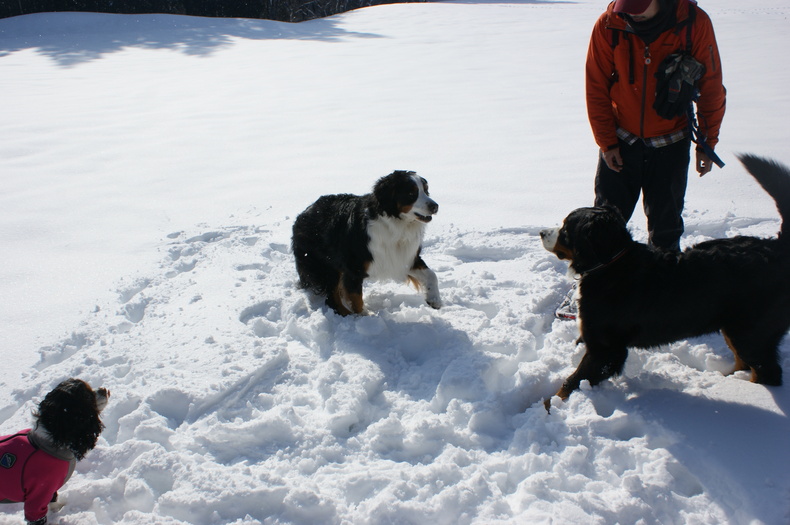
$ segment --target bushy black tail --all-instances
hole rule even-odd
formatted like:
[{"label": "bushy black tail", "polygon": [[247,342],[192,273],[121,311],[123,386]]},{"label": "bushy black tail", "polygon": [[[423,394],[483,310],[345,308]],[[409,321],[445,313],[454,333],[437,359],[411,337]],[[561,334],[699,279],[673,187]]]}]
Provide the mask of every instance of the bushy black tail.
[{"label": "bushy black tail", "polygon": [[743,163],[747,170],[774,200],[782,220],[782,226],[779,238],[787,242],[790,238],[790,196],[790,168],[775,161],[748,154],[736,156]]}]

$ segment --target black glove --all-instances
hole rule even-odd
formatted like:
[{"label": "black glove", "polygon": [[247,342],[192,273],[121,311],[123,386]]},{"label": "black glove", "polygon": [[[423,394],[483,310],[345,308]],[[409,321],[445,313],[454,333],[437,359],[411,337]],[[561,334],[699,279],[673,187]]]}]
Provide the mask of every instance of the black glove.
[{"label": "black glove", "polygon": [[655,98],[653,107],[659,116],[666,119],[673,119],[686,113],[691,103],[695,99],[697,92],[696,82],[704,75],[705,66],[687,54],[676,53],[668,56],[660,65],[655,75],[657,80]]}]

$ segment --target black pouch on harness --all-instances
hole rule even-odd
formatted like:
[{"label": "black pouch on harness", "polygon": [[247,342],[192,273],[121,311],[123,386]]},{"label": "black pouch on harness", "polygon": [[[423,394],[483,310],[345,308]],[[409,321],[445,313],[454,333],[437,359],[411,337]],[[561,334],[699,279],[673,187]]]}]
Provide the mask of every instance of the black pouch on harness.
[{"label": "black pouch on harness", "polygon": [[655,76],[657,80],[655,101],[653,107],[661,118],[673,119],[686,114],[691,103],[695,100],[697,93],[697,81],[703,76],[705,69],[704,65],[697,61],[690,55],[683,53],[675,53],[670,55],[660,64]]}]

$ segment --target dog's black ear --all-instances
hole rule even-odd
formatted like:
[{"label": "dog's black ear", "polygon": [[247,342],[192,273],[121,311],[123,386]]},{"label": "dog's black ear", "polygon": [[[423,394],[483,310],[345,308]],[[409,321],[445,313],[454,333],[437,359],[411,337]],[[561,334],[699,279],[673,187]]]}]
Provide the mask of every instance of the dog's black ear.
[{"label": "dog's black ear", "polygon": [[[419,192],[415,182],[411,179],[415,172],[409,171],[397,170],[386,176],[379,179],[376,183],[373,190],[373,194],[382,212],[390,216],[399,217],[401,206],[405,204],[411,204],[416,198]],[[408,194],[413,193],[411,202],[406,203],[410,198]]]},{"label": "dog's black ear", "polygon": [[633,242],[631,235],[622,216],[618,210],[611,206],[590,209],[590,213],[585,220],[579,223],[576,234],[573,267],[578,273],[584,273],[596,268],[606,265]]},{"label": "dog's black ear", "polygon": [[615,222],[619,220],[623,228],[626,228],[626,222],[623,217],[622,214],[618,208],[606,202],[602,208],[607,214],[611,215],[610,220],[615,221]]},{"label": "dog's black ear", "polygon": [[99,410],[94,392],[84,381],[72,378],[61,383],[53,390],[47,394],[39,406],[35,415],[42,426],[49,432],[55,445],[72,451],[78,460],[82,459],[87,452],[93,449],[104,426],[99,417]]},{"label": "dog's black ear", "polygon": [[386,196],[387,194],[392,192],[393,188],[392,179],[392,174],[388,175],[390,176],[385,176],[378,179],[374,185],[373,189],[373,193],[377,198]]},{"label": "dog's black ear", "polygon": [[603,262],[596,249],[595,245],[588,237],[590,229],[588,225],[584,225],[579,231],[573,250],[573,256],[570,265],[578,274],[583,274],[597,267],[601,266]]},{"label": "dog's black ear", "polygon": [[373,194],[381,212],[391,216],[397,216],[397,204],[395,196],[395,187],[394,173],[378,179],[373,189]]},{"label": "dog's black ear", "polygon": [[[423,187],[423,190],[426,196],[430,196],[429,187],[428,181],[423,177],[419,176],[421,177],[419,177]],[[410,172],[414,175],[416,175],[416,173],[414,172]]]}]

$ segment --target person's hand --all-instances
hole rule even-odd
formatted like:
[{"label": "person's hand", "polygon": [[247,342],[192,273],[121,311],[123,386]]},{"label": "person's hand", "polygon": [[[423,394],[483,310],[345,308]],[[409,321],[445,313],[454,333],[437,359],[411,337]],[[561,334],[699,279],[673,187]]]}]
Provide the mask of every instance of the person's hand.
[{"label": "person's hand", "polygon": [[702,151],[696,151],[696,169],[700,177],[710,172],[714,164],[707,154]]},{"label": "person's hand", "polygon": [[601,152],[601,156],[608,167],[612,170],[616,172],[620,172],[623,166],[623,162],[622,158],[620,154],[619,148],[615,148],[610,150]]}]

